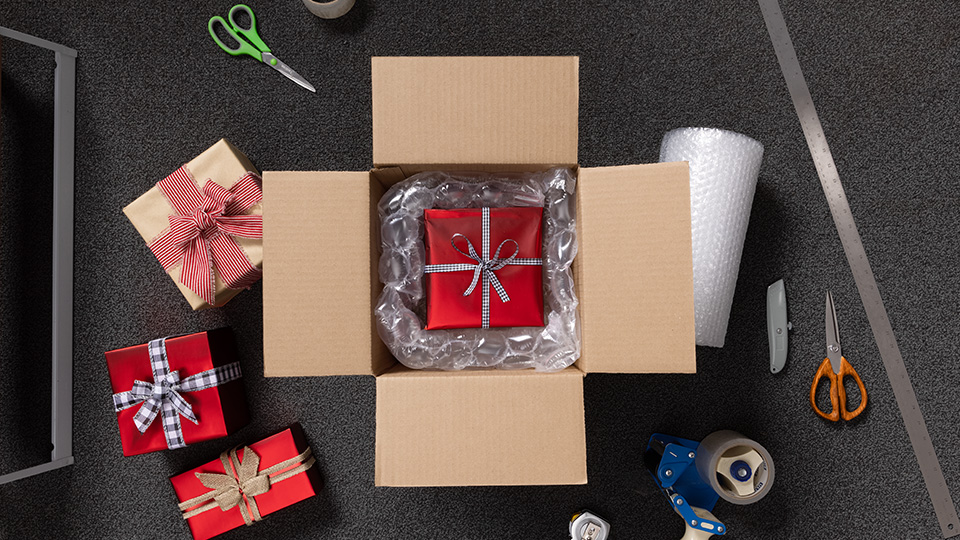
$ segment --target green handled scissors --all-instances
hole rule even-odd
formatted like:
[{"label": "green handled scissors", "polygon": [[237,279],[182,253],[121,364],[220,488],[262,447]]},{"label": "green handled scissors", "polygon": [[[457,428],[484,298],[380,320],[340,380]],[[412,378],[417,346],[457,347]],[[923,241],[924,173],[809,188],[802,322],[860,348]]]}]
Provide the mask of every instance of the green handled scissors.
[{"label": "green handled scissors", "polygon": [[[272,54],[270,49],[258,35],[256,29],[256,20],[252,9],[244,4],[237,4],[230,9],[228,16],[229,24],[220,16],[210,17],[208,24],[208,29],[211,36],[221,49],[233,56],[244,54],[248,55],[272,67],[296,83],[312,92],[316,92],[316,88],[308,82],[291,68]],[[216,24],[221,25],[228,35],[232,37],[239,45],[235,48],[230,48],[221,41],[217,35],[214,28]],[[236,22],[235,17],[238,12],[246,12],[250,19],[250,28],[245,28]]]}]

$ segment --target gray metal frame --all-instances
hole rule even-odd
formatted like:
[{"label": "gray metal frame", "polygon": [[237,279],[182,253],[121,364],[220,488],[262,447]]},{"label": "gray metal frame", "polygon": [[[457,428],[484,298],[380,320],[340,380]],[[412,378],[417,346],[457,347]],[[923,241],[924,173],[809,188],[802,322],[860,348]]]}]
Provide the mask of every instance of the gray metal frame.
[{"label": "gray metal frame", "polygon": [[73,416],[72,392],[73,370],[73,260],[74,238],[74,166],[75,148],[76,50],[0,26],[0,37],[6,37],[53,51],[57,65],[55,73],[54,153],[53,176],[53,246],[52,347],[51,442],[53,446],[50,462],[0,476],[0,485],[63,467],[74,463],[72,451]]}]

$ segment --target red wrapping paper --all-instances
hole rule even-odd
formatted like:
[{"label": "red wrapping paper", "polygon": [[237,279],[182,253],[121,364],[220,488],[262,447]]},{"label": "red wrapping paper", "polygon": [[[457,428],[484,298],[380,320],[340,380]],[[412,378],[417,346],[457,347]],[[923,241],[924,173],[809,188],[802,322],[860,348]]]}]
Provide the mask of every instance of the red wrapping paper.
[{"label": "red wrapping paper", "polygon": [[[248,423],[249,418],[242,378],[203,390],[180,394],[190,403],[198,420],[198,424],[181,417],[182,433],[187,444],[223,437],[236,431]],[[166,348],[171,372],[179,370],[181,378],[237,361],[238,357],[232,332],[228,327],[215,330],[166,339]],[[150,382],[154,380],[146,343],[105,353],[113,393],[129,391],[135,379]],[[162,414],[158,416],[144,433],[140,433],[133,420],[140,406],[138,405],[119,411],[117,415],[124,456],[130,456],[168,449],[162,427]]]},{"label": "red wrapping paper", "polygon": [[[323,488],[317,464],[306,471],[271,485],[269,491],[255,497],[262,517],[315,495]],[[293,424],[286,430],[247,446],[260,457],[260,471],[298,455],[307,449],[307,444],[300,424]],[[189,518],[187,522],[195,540],[205,540],[245,524],[238,506],[226,511],[215,508]],[[224,474],[223,463],[217,458],[205,464],[169,478],[180,503],[212,491],[200,482],[195,473],[202,472]],[[239,459],[244,459],[242,450],[238,450]]]},{"label": "red wrapping paper", "polygon": [[[427,329],[481,328],[482,298],[481,281],[470,295],[463,296],[473,277],[472,271],[425,273],[427,304]],[[505,304],[491,287],[490,295],[490,327],[543,326],[544,313],[541,266],[508,265],[494,272],[511,299]],[[473,245],[478,255],[482,255],[482,231],[481,208],[448,210],[430,209],[424,210],[426,264],[476,264],[476,261],[456,251],[451,245],[451,238],[458,233],[467,237]],[[504,241],[510,239],[516,241],[519,247],[518,258],[541,258],[541,237],[542,207],[512,207],[508,208],[492,208],[490,218],[490,256],[493,257],[498,246]],[[501,259],[513,254],[514,246],[508,241],[501,251]],[[466,242],[460,239],[457,246],[467,253]]]}]

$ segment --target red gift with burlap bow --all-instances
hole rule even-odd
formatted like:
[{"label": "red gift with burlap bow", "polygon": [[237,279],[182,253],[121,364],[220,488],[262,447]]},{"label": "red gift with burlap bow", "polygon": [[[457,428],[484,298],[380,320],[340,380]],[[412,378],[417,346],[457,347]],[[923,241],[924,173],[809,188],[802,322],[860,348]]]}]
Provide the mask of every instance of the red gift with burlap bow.
[{"label": "red gift with burlap bow", "polygon": [[178,265],[182,265],[180,282],[212,306],[216,306],[215,297],[215,284],[216,274],[230,290],[248,288],[262,277],[262,271],[253,265],[234,237],[262,239],[262,215],[246,214],[254,206],[262,201],[261,179],[258,174],[248,171],[228,189],[207,178],[201,191],[185,165],[159,182],[157,186],[177,213],[169,216],[169,227],[148,245],[166,271]]},{"label": "red gift with burlap bow", "polygon": [[[324,484],[300,424],[293,424],[283,431],[239,449],[227,450],[216,459],[170,478],[182,516],[186,521],[195,540],[206,540],[230,530],[246,525],[253,525],[273,513],[318,495]],[[302,511],[316,512],[316,507],[308,507]]]}]

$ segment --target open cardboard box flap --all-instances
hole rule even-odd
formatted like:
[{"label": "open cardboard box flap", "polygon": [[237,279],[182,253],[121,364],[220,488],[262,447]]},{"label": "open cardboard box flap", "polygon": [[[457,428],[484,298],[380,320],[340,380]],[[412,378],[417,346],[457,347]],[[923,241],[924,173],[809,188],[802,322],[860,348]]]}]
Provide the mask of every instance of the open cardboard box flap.
[{"label": "open cardboard box flap", "polygon": [[377,375],[376,484],[396,486],[435,485],[577,484],[586,482],[582,376],[589,372],[634,373],[695,372],[692,270],[688,164],[682,163],[577,169],[579,252],[574,268],[582,325],[582,355],[577,364],[557,374],[522,371],[429,372],[406,369],[389,354],[376,332],[372,309],[382,288],[378,278],[379,249],[377,203],[389,186],[416,171],[443,168],[540,170],[556,164],[576,167],[577,58],[374,58],[373,62],[375,163],[390,166],[367,172],[264,172],[264,368],[266,376]]},{"label": "open cardboard box flap", "polygon": [[372,62],[373,137],[373,159],[376,167],[395,166],[437,169],[436,165],[465,164],[552,164],[573,166],[577,163],[578,125],[578,57],[373,57]]},{"label": "open cardboard box flap", "polygon": [[574,266],[575,284],[579,300],[582,329],[582,351],[578,364],[585,373],[694,373],[696,369],[693,300],[693,281],[688,163],[680,162],[579,169],[578,194],[578,254]]},{"label": "open cardboard box flap", "polygon": [[384,190],[369,172],[265,172],[263,179],[264,201],[264,250],[266,263],[263,299],[264,376],[376,375],[384,371],[395,362],[378,336],[373,325],[373,301],[380,291],[378,276],[377,235],[374,227],[379,227],[376,205]]},{"label": "open cardboard box flap", "polygon": [[452,376],[444,372],[412,370],[399,365],[377,378],[376,485],[397,486],[527,485],[542,484],[584,484],[587,480],[586,467],[582,372],[572,366],[559,373],[493,370],[460,372]]}]

